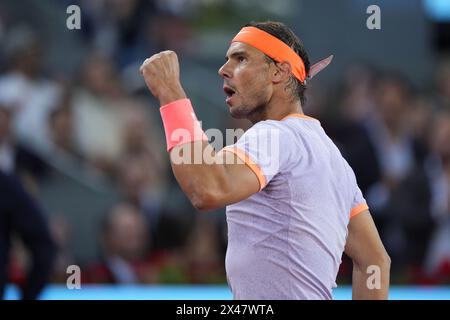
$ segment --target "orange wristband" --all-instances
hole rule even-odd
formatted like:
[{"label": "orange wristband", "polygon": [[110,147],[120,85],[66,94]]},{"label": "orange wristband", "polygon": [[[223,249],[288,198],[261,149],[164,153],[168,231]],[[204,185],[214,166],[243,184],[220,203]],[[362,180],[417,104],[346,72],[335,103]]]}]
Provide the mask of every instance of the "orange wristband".
[{"label": "orange wristband", "polygon": [[160,111],[166,135],[167,151],[169,152],[174,146],[196,141],[200,141],[204,140],[208,141],[207,137],[203,131],[192,107],[190,100],[186,98],[186,99],[177,100],[161,107]]}]

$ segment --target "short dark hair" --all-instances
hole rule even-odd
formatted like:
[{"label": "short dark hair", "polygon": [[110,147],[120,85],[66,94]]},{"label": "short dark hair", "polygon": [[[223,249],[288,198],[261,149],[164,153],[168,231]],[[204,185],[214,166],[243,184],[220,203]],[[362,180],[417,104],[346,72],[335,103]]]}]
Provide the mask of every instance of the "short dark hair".
[{"label": "short dark hair", "polygon": [[[295,51],[300,57],[303,61],[305,67],[305,71],[308,76],[310,67],[310,63],[308,55],[300,39],[295,35],[293,31],[284,24],[280,22],[266,21],[268,22],[256,22],[252,21],[245,26],[255,27],[264,31],[274,36],[285,43]],[[305,97],[306,85],[292,75],[291,76],[288,86],[292,91],[294,98],[299,99],[303,106],[306,100]],[[266,55],[268,61],[276,63],[276,61]]]}]

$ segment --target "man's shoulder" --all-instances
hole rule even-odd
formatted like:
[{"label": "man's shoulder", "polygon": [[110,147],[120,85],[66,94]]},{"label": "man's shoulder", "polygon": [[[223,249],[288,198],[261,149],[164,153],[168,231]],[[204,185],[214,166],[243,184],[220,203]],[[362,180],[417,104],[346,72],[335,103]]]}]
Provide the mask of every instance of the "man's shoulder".
[{"label": "man's shoulder", "polygon": [[287,125],[281,121],[271,120],[265,120],[259,122],[255,124],[249,129],[248,129],[240,139],[241,143],[250,142],[258,142],[259,147],[269,146],[273,146],[274,143],[284,150],[285,146],[290,145],[297,140],[295,130]]},{"label": "man's shoulder", "polygon": [[247,132],[250,132],[264,134],[268,132],[279,133],[290,136],[292,139],[294,136],[294,131],[291,125],[283,121],[273,120],[264,120],[257,123],[250,128]]}]

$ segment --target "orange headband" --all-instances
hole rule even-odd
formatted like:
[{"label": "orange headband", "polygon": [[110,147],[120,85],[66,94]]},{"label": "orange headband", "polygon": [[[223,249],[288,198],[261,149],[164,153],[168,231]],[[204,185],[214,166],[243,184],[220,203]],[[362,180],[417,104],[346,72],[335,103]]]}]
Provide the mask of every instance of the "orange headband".
[{"label": "orange headband", "polygon": [[282,62],[286,61],[290,63],[292,70],[292,74],[303,83],[306,79],[305,67],[302,60],[289,46],[282,41],[268,33],[256,27],[243,27],[240,31],[233,39],[231,42],[242,42],[254,47],[273,59],[278,62]]}]

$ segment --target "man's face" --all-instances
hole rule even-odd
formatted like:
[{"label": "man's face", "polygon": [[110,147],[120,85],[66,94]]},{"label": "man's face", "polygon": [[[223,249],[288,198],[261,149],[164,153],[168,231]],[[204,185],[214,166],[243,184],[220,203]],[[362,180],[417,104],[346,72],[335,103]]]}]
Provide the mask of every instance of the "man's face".
[{"label": "man's face", "polygon": [[109,254],[114,254],[130,261],[137,259],[142,258],[145,253],[146,247],[149,237],[147,224],[140,212],[128,205],[120,205],[114,209],[115,211],[111,223],[111,225],[106,237]]},{"label": "man's face", "polygon": [[403,120],[407,111],[409,104],[409,99],[408,94],[401,84],[387,80],[384,84],[383,82],[378,89],[378,109],[383,120],[388,124],[400,124]]},{"label": "man's face", "polygon": [[224,80],[224,91],[227,96],[226,102],[230,108],[231,115],[235,118],[246,118],[253,113],[258,112],[262,112],[266,104],[269,102],[272,95],[273,88],[270,75],[271,65],[267,61],[264,54],[258,50],[246,44],[239,42],[233,42],[230,47],[226,55],[226,62],[219,70],[219,74]]}]

